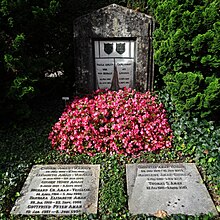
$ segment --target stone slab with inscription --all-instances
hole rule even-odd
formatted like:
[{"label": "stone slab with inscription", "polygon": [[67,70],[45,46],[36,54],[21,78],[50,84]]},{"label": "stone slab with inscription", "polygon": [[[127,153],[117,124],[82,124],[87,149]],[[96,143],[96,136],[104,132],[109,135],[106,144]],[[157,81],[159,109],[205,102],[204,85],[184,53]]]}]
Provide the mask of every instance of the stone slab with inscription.
[{"label": "stone slab with inscription", "polygon": [[208,192],[194,163],[152,163],[154,164],[126,164],[127,191],[129,199],[128,201],[129,211],[134,214],[144,214],[153,215],[160,210],[166,211],[168,215],[173,214],[181,214],[190,215],[207,214],[211,211],[214,215],[218,215],[213,202]]},{"label": "stone slab with inscription", "polygon": [[97,213],[98,192],[99,184],[100,165],[87,165],[83,164],[81,165],[37,165],[33,167],[22,189],[21,194],[11,212],[11,214],[18,215],[16,214],[37,215],[69,215],[85,213]]}]

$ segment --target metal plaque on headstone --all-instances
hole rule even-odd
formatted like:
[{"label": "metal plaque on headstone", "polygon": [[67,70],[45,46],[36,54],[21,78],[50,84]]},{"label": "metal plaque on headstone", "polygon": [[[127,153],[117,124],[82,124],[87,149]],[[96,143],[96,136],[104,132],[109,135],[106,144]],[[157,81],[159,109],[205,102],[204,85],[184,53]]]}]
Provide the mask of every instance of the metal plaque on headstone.
[{"label": "metal plaque on headstone", "polygon": [[33,167],[22,189],[21,194],[11,212],[11,214],[18,215],[16,214],[35,215],[71,215],[85,213],[97,213],[98,192],[100,165],[83,165],[37,165]]},{"label": "metal plaque on headstone", "polygon": [[[105,41],[99,40],[101,41],[94,41],[95,55],[95,59],[96,81],[96,87],[100,89],[104,89],[106,88],[111,89],[116,87],[118,89],[126,87],[127,88],[132,88],[134,84],[134,69],[135,47],[135,40],[127,40],[121,41],[115,40],[109,41]],[[114,83],[114,77],[118,77],[117,78]],[[118,82],[118,86],[115,86],[116,82]]]},{"label": "metal plaque on headstone", "polygon": [[203,214],[207,214],[210,212],[217,216],[217,211],[211,198],[195,165],[191,163],[171,163],[167,164],[159,163],[153,164],[130,164],[126,165],[127,191],[129,197],[128,204],[130,212],[134,214],[143,214],[154,215],[160,211],[163,211],[169,215],[174,214],[196,215]]},{"label": "metal plaque on headstone", "polygon": [[100,89],[104,89],[106,88],[110,89],[112,82],[114,71],[114,59],[102,60],[98,59],[96,60],[97,82],[98,84]]},{"label": "metal plaque on headstone", "polygon": [[133,83],[133,74],[134,64],[132,59],[115,59],[115,62],[117,70],[119,82],[119,87],[121,88],[125,87],[127,88],[131,88]]}]

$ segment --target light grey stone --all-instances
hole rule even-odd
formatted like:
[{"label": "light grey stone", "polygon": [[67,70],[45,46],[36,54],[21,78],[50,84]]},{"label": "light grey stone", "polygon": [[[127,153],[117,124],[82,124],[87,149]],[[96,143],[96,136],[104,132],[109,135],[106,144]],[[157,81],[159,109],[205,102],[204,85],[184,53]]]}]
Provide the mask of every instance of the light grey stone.
[{"label": "light grey stone", "polygon": [[91,165],[76,165],[37,165],[33,167],[22,189],[21,194],[11,212],[11,214],[18,215],[16,214],[37,215],[71,215],[85,213],[97,213],[98,192],[99,184],[100,165]]},{"label": "light grey stone", "polygon": [[165,211],[168,215],[175,214],[195,215],[212,213],[217,216],[217,211],[211,198],[194,163],[150,163],[148,164],[127,164],[126,167],[127,189],[128,197],[129,197],[128,204],[130,213],[137,214],[144,214],[153,215],[159,211]]}]

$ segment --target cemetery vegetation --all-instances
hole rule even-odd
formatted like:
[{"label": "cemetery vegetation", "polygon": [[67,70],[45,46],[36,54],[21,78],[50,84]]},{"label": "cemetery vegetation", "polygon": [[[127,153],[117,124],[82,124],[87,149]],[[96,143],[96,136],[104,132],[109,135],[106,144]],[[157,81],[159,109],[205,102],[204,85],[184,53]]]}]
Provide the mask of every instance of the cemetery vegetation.
[{"label": "cemetery vegetation", "polygon": [[99,152],[112,154],[137,155],[144,151],[155,151],[157,150],[171,147],[172,136],[172,132],[166,116],[166,113],[162,103],[158,103],[155,97],[150,94],[150,92],[142,93],[129,89],[124,88],[124,90],[115,91],[105,90],[97,90],[93,95],[82,98],[76,98],[73,102],[68,105],[57,123],[53,127],[52,131],[49,135],[53,148],[71,155],[82,153],[92,156]]},{"label": "cemetery vegetation", "polygon": [[[219,207],[219,158],[219,144],[220,126],[216,123],[209,121],[195,118],[191,119],[188,114],[180,115],[176,111],[172,103],[171,97],[165,92],[160,91],[158,94],[158,106],[161,101],[166,109],[166,114],[173,133],[172,144],[171,148],[158,149],[154,151],[139,152],[139,155],[131,155],[119,154],[115,151],[111,152],[98,152],[93,156],[88,155],[88,153],[79,152],[71,154],[55,149],[51,149],[51,143],[48,139],[48,135],[60,116],[74,103],[89,97],[74,99],[65,109],[61,99],[42,100],[32,103],[35,110],[31,119],[4,130],[0,130],[0,172],[1,177],[0,206],[0,218],[5,220],[10,219],[57,219],[57,216],[38,216],[34,217],[28,216],[11,216],[10,211],[16,200],[20,195],[20,191],[32,166],[36,164],[100,164],[101,169],[100,178],[98,213],[97,215],[85,215],[60,217],[60,219],[146,219],[160,219],[156,217],[143,215],[133,216],[129,214],[127,205],[128,199],[126,189],[126,181],[125,164],[130,163],[178,162],[192,162],[196,164],[211,195],[218,209]],[[176,215],[169,216],[165,219],[190,219],[194,220],[211,219],[216,219],[211,215],[192,216]]]},{"label": "cemetery vegetation", "polygon": [[[112,3],[119,3],[121,0],[94,0],[79,1],[63,0],[44,0],[27,1],[21,0],[17,1],[7,0],[1,0],[0,7],[0,71],[1,75],[0,86],[0,116],[20,120],[30,117],[31,109],[30,101],[34,100],[35,97],[43,93],[48,93],[48,89],[57,91],[57,84],[50,84],[51,79],[45,78],[45,75],[53,74],[55,76],[59,73],[64,74],[59,79],[59,83],[62,81],[65,85],[66,91],[73,92],[72,83],[75,78],[73,71],[73,56],[72,23],[75,18]],[[63,89],[59,90],[62,94]]]},{"label": "cemetery vegetation", "polygon": [[219,0],[186,1],[174,0],[148,0],[148,9],[157,22],[157,27],[154,33],[154,54],[155,62],[158,66],[160,75],[159,77],[163,82],[167,91],[171,96],[177,112],[181,114],[189,110],[192,117],[216,119],[220,108],[220,77],[219,73],[220,63],[220,27]]}]

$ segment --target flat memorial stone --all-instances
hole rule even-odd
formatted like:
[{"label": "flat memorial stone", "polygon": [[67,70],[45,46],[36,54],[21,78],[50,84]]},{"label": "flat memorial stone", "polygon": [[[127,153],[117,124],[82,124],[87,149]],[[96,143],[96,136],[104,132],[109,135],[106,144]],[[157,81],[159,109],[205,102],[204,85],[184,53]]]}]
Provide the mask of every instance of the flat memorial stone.
[{"label": "flat memorial stone", "polygon": [[84,164],[80,165],[37,165],[33,167],[22,189],[21,194],[11,212],[11,214],[18,215],[16,214],[35,215],[69,215],[85,213],[89,214],[90,213],[97,214],[97,209],[98,195],[99,181],[100,165],[87,165]]},{"label": "flat memorial stone", "polygon": [[142,214],[153,215],[159,211],[165,211],[168,215],[175,214],[195,215],[213,213],[214,215],[218,215],[217,211],[197,169],[195,164],[191,163],[151,163],[147,164],[127,164],[126,167],[127,191],[129,199],[128,200],[129,211],[133,214]]}]

